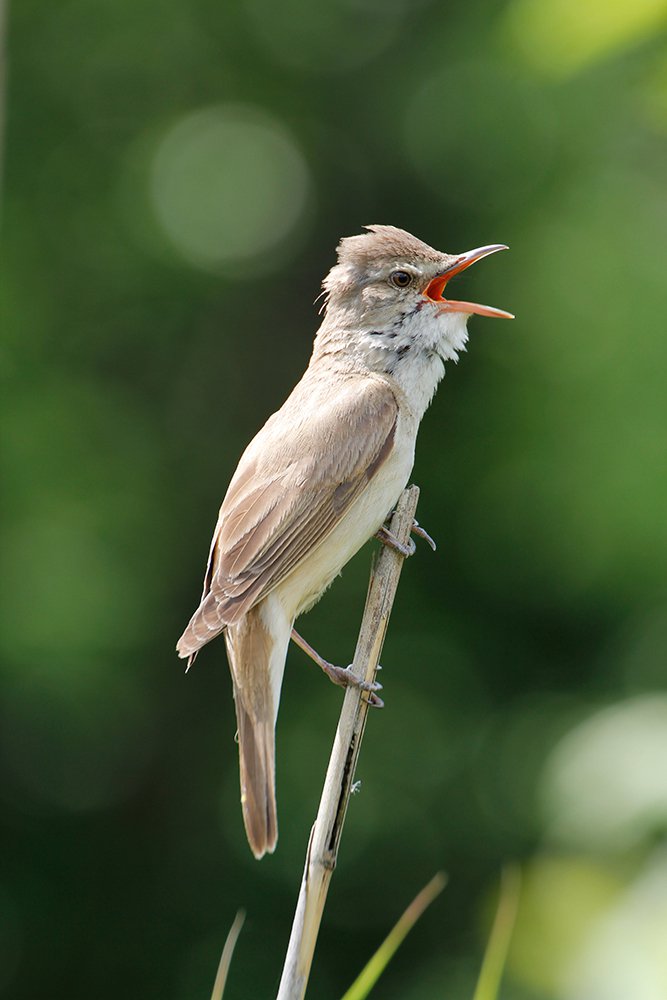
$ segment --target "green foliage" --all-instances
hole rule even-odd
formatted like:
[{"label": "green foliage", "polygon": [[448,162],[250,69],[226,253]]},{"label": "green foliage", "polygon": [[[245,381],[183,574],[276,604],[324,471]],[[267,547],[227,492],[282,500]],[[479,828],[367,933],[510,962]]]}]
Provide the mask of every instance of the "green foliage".
[{"label": "green foliage", "polygon": [[425,910],[440,893],[446,884],[446,877],[441,873],[437,873],[412,902],[364,968],[352,985],[343,996],[342,1000],[365,1000],[409,932]]},{"label": "green foliage", "polygon": [[[619,982],[634,1000],[667,994],[664,965],[664,858],[659,849],[667,820],[665,681],[667,526],[664,249],[667,56],[663,0],[634,2],[382,0],[183,2],[147,0],[22,0],[11,5],[4,179],[0,373],[0,659],[0,699],[5,869],[0,881],[0,989],[17,1000],[43,995],[205,997],[231,915],[243,904],[250,915],[226,985],[226,1000],[273,995],[341,697],[298,653],[290,653],[278,727],[279,850],[257,866],[247,852],[240,816],[233,708],[222,644],[206,649],[186,678],[172,648],[195,604],[217,507],[242,449],[304,369],[318,317],[313,303],[339,237],[376,221],[402,225],[437,247],[454,251],[497,241],[512,247],[460,277],[460,295],[516,312],[514,324],[471,319],[469,353],[449,371],[421,430],[414,476],[421,488],[419,519],[439,542],[436,555],[422,545],[406,566],[383,657],[385,711],[372,717],[311,981],[318,1000],[339,998],[410,893],[432,870],[447,869],[452,880],[437,913],[403,944],[375,990],[388,1000],[472,997],[481,943],[480,920],[495,873],[507,857],[519,857],[526,876],[502,994],[506,1000],[608,999]],[[366,590],[370,549],[365,549],[302,624],[303,635],[332,661],[349,663]]]},{"label": "green foliage", "polygon": [[520,869],[516,866],[507,866],[502,875],[500,897],[495,919],[487,945],[473,1000],[497,1000],[515,922],[520,890]]}]

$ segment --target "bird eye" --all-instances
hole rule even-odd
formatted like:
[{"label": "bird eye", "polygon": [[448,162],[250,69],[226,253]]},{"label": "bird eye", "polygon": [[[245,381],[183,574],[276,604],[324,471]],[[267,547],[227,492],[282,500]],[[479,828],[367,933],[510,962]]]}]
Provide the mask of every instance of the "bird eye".
[{"label": "bird eye", "polygon": [[401,270],[395,270],[390,276],[390,280],[392,284],[399,288],[405,288],[412,282],[413,276],[408,272]]}]

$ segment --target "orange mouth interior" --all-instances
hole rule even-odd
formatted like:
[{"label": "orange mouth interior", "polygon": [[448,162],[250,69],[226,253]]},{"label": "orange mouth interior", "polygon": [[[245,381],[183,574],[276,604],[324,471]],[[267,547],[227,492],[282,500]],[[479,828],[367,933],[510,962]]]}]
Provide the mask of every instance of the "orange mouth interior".
[{"label": "orange mouth interior", "polygon": [[469,315],[480,315],[498,318],[514,319],[513,314],[503,310],[473,302],[452,300],[446,299],[443,294],[445,288],[449,280],[466,269],[475,262],[490,254],[502,249],[508,249],[503,245],[494,245],[467,252],[461,255],[457,261],[443,273],[432,279],[425,289],[423,294],[431,301],[437,304],[440,308],[439,312],[457,312]]}]

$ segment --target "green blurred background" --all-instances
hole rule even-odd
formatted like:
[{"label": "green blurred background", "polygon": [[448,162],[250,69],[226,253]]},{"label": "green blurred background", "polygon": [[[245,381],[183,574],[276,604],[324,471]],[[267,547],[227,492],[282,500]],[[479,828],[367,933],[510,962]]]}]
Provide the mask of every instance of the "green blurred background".
[{"label": "green blurred background", "polygon": [[[20,0],[9,10],[1,363],[1,602],[3,838],[0,885],[0,990],[5,997],[200,998],[209,995],[224,936],[238,906],[248,909],[227,992],[229,1000],[275,996],[311,824],[342,696],[294,648],[289,657],[278,729],[279,846],[276,855],[256,864],[245,843],[240,814],[232,697],[222,642],[205,650],[187,677],[173,647],[196,602],[217,507],[245,443],[284,398],[306,365],[318,320],[314,300],[338,239],[374,222],[395,224],[450,252],[498,241],[512,247],[460,279],[460,294],[516,312],[514,324],[472,319],[469,353],[448,374],[422,427],[414,479],[423,488],[418,517],[440,543],[435,556],[424,545],[406,566],[383,657],[386,709],[371,718],[312,976],[312,997],[339,998],[409,900],[438,868],[449,872],[449,886],[410,937],[373,995],[386,1000],[470,1000],[501,864],[512,857],[524,863],[524,893],[503,996],[507,1000],[653,1000],[667,995],[667,697],[665,687],[667,524],[665,235],[667,231],[667,0],[477,0],[455,5],[425,0],[236,0],[62,0]],[[368,545],[302,625],[308,640],[335,662],[349,662],[361,614],[372,547]]]}]

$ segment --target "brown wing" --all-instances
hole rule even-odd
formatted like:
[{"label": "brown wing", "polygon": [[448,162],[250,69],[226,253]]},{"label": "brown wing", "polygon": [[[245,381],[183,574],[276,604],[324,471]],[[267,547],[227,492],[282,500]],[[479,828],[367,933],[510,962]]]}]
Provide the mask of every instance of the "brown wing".
[{"label": "brown wing", "polygon": [[223,502],[212,544],[201,603],[177,646],[180,656],[192,656],[200,647],[236,621],[284,579],[331,532],[386,459],[392,449],[398,412],[396,400],[387,383],[377,377],[349,377],[334,395],[327,386],[305,376],[281,410],[270,419],[245,452]]}]

